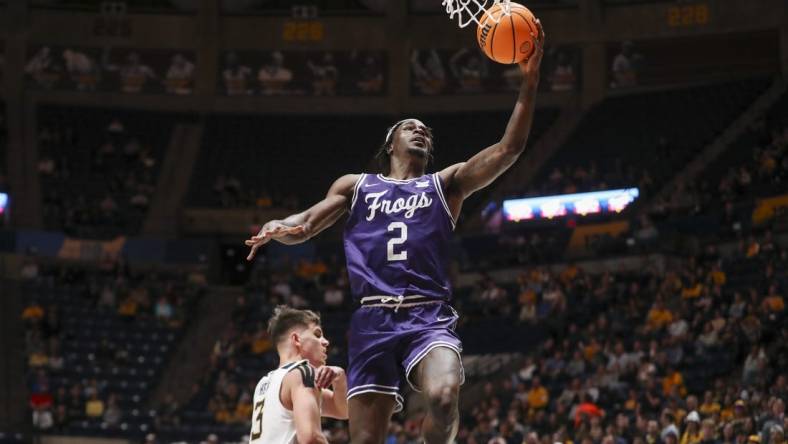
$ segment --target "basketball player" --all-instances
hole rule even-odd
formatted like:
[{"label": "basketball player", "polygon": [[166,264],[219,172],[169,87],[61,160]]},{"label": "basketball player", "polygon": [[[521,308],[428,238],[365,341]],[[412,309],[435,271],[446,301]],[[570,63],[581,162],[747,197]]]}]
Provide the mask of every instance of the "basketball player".
[{"label": "basketball player", "polygon": [[326,352],[329,342],[323,335],[319,316],[311,311],[294,309],[280,305],[269,322],[268,329],[279,355],[279,368],[271,372],[259,381],[254,392],[250,444],[323,444],[328,442],[321,430],[321,415],[338,419],[348,419],[347,382],[345,373],[341,368],[325,366]]},{"label": "basketball player", "polygon": [[538,23],[539,35],[533,36],[536,52],[529,60],[520,64],[524,79],[512,114],[502,138],[468,160],[433,174],[424,174],[434,151],[430,129],[417,119],[402,120],[391,127],[378,154],[384,174],[345,175],[333,183],[325,199],[303,212],[265,224],[258,234],[245,242],[251,249],[248,259],[252,259],[260,246],[273,239],[288,245],[304,242],[336,222],[344,213],[350,212],[343,237],[352,292],[360,305],[352,316],[349,335],[348,391],[351,441],[355,444],[383,444],[392,412],[402,409],[404,383],[425,394],[428,408],[421,432],[427,444],[452,442],[458,429],[458,395],[463,376],[460,354],[462,345],[454,330],[458,316],[448,304],[451,294],[447,274],[450,239],[464,199],[474,192],[488,185],[515,163],[524,149],[531,126],[545,35]]}]

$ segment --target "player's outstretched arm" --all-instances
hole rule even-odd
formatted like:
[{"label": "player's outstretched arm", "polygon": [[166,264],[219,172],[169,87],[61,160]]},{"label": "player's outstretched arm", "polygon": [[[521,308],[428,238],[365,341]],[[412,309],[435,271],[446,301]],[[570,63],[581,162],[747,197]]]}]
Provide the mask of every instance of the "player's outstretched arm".
[{"label": "player's outstretched arm", "polygon": [[358,175],[345,175],[335,181],[329,190],[325,198],[307,210],[290,216],[282,220],[274,220],[267,223],[263,226],[258,234],[245,241],[245,245],[251,247],[247,260],[252,260],[260,247],[271,240],[275,240],[289,245],[303,242],[318,234],[335,223],[347,210],[353,193],[353,189],[359,177]]},{"label": "player's outstretched arm", "polygon": [[288,374],[283,381],[284,389],[290,396],[292,403],[293,419],[295,423],[297,442],[301,444],[329,444],[321,429],[320,409],[319,400],[319,393],[314,384],[314,381],[305,381],[300,372],[294,371]]},{"label": "player's outstretched arm", "polygon": [[345,371],[341,367],[323,366],[317,370],[315,381],[316,386],[322,390],[322,415],[328,417],[344,420],[348,419],[347,384],[347,379]]},{"label": "player's outstretched arm", "polygon": [[499,142],[486,148],[465,162],[453,165],[440,172],[441,177],[452,200],[460,201],[474,192],[488,185],[514,164],[524,150],[533,119],[536,92],[539,80],[539,69],[542,58],[545,36],[540,23],[537,19],[538,35],[533,36],[535,48],[534,54],[527,60],[519,64],[524,76],[517,101],[503,136]]}]

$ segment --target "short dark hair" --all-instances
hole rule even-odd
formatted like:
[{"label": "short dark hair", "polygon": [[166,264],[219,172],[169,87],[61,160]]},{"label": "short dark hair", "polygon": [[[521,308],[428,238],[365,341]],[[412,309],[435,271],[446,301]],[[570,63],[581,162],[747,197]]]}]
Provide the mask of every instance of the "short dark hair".
[{"label": "short dark hair", "polygon": [[292,308],[284,305],[280,305],[275,308],[274,313],[268,324],[268,331],[274,344],[278,344],[293,327],[301,327],[308,328],[311,323],[320,325],[320,316],[316,313],[310,310],[301,310]]}]

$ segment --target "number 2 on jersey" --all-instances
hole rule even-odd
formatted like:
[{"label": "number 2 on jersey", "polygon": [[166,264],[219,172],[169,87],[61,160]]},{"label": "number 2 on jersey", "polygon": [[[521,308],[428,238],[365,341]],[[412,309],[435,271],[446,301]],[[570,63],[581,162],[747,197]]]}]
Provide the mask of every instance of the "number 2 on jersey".
[{"label": "number 2 on jersey", "polygon": [[259,439],[262,434],[263,410],[264,404],[264,400],[263,400],[256,403],[253,408],[253,422],[251,440]]},{"label": "number 2 on jersey", "polygon": [[400,261],[407,260],[407,251],[403,249],[403,250],[397,253],[394,252],[395,246],[402,244],[407,240],[408,234],[408,228],[406,224],[399,221],[389,223],[388,228],[388,233],[397,230],[399,231],[399,236],[390,239],[387,244],[387,257],[388,261]]}]

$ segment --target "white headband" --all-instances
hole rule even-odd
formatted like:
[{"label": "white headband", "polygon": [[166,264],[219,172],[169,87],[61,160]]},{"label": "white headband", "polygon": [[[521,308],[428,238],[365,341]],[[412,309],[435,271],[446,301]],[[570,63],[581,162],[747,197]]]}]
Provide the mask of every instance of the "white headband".
[{"label": "white headband", "polygon": [[384,144],[387,145],[391,142],[391,139],[395,130],[402,124],[408,120],[412,120],[410,119],[404,119],[399,121],[389,128],[389,129],[386,136]]}]

